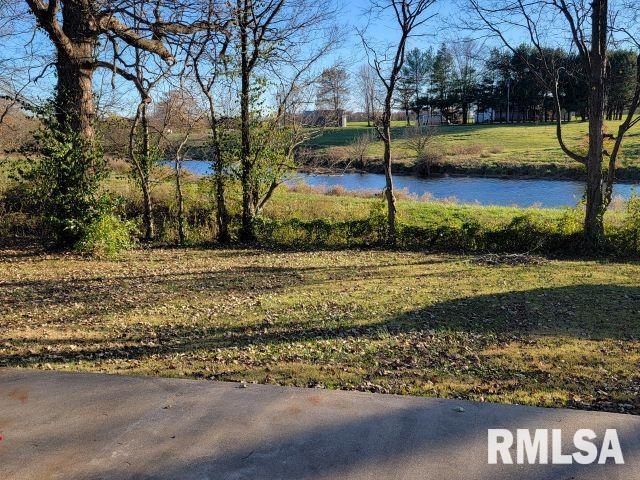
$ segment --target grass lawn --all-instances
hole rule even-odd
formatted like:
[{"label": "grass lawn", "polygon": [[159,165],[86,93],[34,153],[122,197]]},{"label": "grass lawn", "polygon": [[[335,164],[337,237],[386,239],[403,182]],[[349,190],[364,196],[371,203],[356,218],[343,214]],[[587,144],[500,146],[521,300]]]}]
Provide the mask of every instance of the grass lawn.
[{"label": "grass lawn", "polygon": [[490,266],[471,257],[373,251],[278,252],[250,250],[158,249],[130,251],[117,261],[86,259],[70,255],[45,254],[28,245],[4,244],[0,255],[0,366],[190,377],[444,397],[550,406],[565,406],[640,413],[640,263],[543,260],[540,265]]},{"label": "grass lawn", "polygon": [[[538,174],[544,174],[546,169],[551,175],[562,169],[579,170],[583,167],[567,158],[560,149],[555,134],[555,124],[497,125],[442,126],[436,128],[440,135],[437,141],[439,146],[446,155],[444,161],[451,169],[508,173],[514,171],[526,174],[528,168]],[[348,146],[359,136],[368,132],[373,133],[373,129],[368,129],[364,123],[356,123],[345,129],[331,129],[312,141],[323,152],[337,157],[349,155]],[[622,171],[640,168],[640,128],[630,131],[625,140],[619,164]],[[565,140],[570,147],[579,152],[587,151],[587,122],[574,121],[564,125]],[[406,145],[404,122],[397,122],[392,132],[393,140],[393,153],[399,163],[413,163],[415,155]],[[373,160],[381,159],[383,149],[382,143],[377,141],[369,148],[368,157]],[[607,131],[616,135],[619,122],[606,122]]]}]

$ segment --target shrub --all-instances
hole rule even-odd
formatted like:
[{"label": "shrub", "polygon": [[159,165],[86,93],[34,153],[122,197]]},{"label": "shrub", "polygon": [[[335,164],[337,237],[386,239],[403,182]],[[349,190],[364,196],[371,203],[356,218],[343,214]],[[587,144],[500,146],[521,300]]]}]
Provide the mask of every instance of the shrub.
[{"label": "shrub", "polygon": [[32,159],[29,171],[19,171],[36,204],[45,224],[59,248],[72,248],[85,234],[85,230],[100,217],[104,204],[102,196],[99,191],[101,181],[105,178],[106,172],[104,157],[96,144],[91,143],[68,127],[59,125],[52,117],[44,116],[44,126],[35,136],[37,158]]},{"label": "shrub", "polygon": [[456,145],[451,147],[450,154],[457,156],[465,156],[470,155],[476,156],[481,154],[485,149],[485,145],[481,144],[473,144],[469,145]]},{"label": "shrub", "polygon": [[608,235],[616,245],[613,247],[618,250],[623,249],[625,253],[635,255],[640,252],[640,196],[634,191],[627,202],[625,216],[620,230],[616,236],[614,231]]},{"label": "shrub", "polygon": [[535,220],[531,214],[524,214],[515,216],[507,225],[493,232],[488,240],[491,251],[514,252],[520,253],[540,250],[544,250],[548,240],[547,236],[551,233],[552,229],[551,225],[545,225]]},{"label": "shrub", "polygon": [[132,233],[134,228],[131,222],[121,220],[119,217],[112,213],[106,213],[101,215],[86,227],[83,232],[83,235],[75,245],[74,249],[81,254],[107,258],[115,258],[122,251],[132,247]]},{"label": "shrub", "polygon": [[416,159],[414,166],[414,173],[419,176],[430,176],[432,167],[436,164],[442,161],[444,157],[444,153],[440,150],[436,148],[430,147],[424,150]]}]

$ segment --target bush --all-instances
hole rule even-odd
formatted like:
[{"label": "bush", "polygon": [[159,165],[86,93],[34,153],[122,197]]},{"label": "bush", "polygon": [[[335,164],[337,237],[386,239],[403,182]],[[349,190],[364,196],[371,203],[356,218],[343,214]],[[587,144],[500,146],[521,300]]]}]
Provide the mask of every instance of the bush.
[{"label": "bush", "polygon": [[444,156],[444,152],[432,147],[428,147],[416,157],[416,160],[414,166],[414,173],[418,176],[427,177],[431,175],[432,168],[443,160]]},{"label": "bush", "polygon": [[37,157],[31,160],[29,170],[19,172],[42,217],[45,226],[58,246],[62,248],[72,247],[86,235],[85,229],[89,228],[101,215],[104,199],[100,192],[100,185],[106,174],[105,161],[97,145],[89,142],[70,128],[57,124],[53,117],[45,115],[43,119],[44,126],[35,136]]},{"label": "bush", "polygon": [[457,156],[471,156],[469,155],[477,156],[481,154],[485,149],[485,145],[481,144],[473,144],[469,145],[455,145],[450,148],[450,154]]},{"label": "bush", "polygon": [[76,243],[74,249],[81,254],[107,258],[115,258],[121,252],[133,246],[132,235],[134,228],[132,223],[127,221],[122,221],[119,217],[112,213],[107,213],[101,215],[84,229],[82,238]]},{"label": "bush", "polygon": [[607,238],[611,241],[613,250],[621,250],[628,255],[637,255],[640,251],[640,196],[634,191],[626,204],[626,210],[622,226],[617,231],[607,232]]}]

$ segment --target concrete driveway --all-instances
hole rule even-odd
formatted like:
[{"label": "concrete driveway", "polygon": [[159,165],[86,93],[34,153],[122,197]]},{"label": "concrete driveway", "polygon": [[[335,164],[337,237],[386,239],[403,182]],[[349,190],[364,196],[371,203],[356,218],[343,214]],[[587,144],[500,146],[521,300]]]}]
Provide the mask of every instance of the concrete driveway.
[{"label": "concrete driveway", "polygon": [[[640,479],[640,418],[624,415],[361,393],[248,385],[183,380],[62,373],[24,370],[1,370],[0,381],[0,479],[289,479],[293,480],[346,479],[465,479],[562,479]],[[605,429],[617,428],[626,465],[487,465],[487,432],[489,428],[563,429],[563,448],[573,453],[573,433],[580,428],[592,428],[601,440]]]}]

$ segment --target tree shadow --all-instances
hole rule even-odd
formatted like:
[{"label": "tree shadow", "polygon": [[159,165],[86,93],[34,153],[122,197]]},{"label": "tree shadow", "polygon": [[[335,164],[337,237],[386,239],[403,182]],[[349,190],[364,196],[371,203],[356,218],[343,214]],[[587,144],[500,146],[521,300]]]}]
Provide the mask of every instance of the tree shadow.
[{"label": "tree shadow", "polygon": [[[163,303],[172,296],[191,295],[198,293],[220,293],[227,294],[244,293],[259,294],[269,292],[275,293],[298,286],[310,286],[336,282],[347,282],[367,278],[392,278],[394,272],[382,272],[381,265],[346,267],[321,266],[291,267],[240,266],[217,270],[198,270],[163,273],[123,275],[99,275],[82,278],[57,278],[40,280],[0,281],[0,312],[21,311],[28,313],[57,306],[57,311],[47,311],[48,324],[62,323],[66,325],[123,314],[142,307],[152,307]],[[384,264],[384,268],[415,265],[443,263],[443,259],[427,259],[422,261]]]},{"label": "tree shadow", "polygon": [[25,259],[31,259],[40,257],[46,250],[46,246],[42,243],[30,237],[0,237],[0,258],[12,260]]},{"label": "tree shadow", "polygon": [[[381,320],[360,324],[337,321],[333,326],[313,326],[313,319],[308,323],[291,322],[275,325],[264,323],[223,326],[192,325],[151,325],[149,331],[154,338],[169,340],[173,350],[189,351],[194,329],[203,333],[193,348],[243,346],[350,337],[378,337],[381,330],[390,335],[418,331],[448,331],[491,335],[506,341],[515,335],[564,336],[595,340],[607,339],[636,341],[640,339],[640,288],[616,285],[576,285],[563,287],[538,289],[462,298],[439,302],[421,308],[401,311]],[[169,292],[178,289],[188,292],[196,288],[232,293],[240,291],[261,292],[277,291],[296,285],[311,285],[337,281],[338,277],[320,278],[302,278],[300,271],[340,272],[339,268],[311,267],[307,269],[285,268],[242,267],[223,272],[205,272],[162,275],[147,279],[154,287],[151,299],[159,302]],[[145,277],[120,277],[127,282],[103,285],[100,277],[86,280],[65,282],[54,281],[28,282],[11,285],[26,289],[14,298],[0,295],[0,304],[15,306],[19,304],[26,310],[35,305],[83,303],[90,306],[83,312],[87,315],[96,313],[91,307],[110,303],[124,294]],[[357,272],[339,274],[339,280],[344,281],[366,275],[366,268],[358,267]],[[82,338],[50,341],[83,343]],[[147,350],[158,354],[164,347],[160,345]],[[140,299],[132,298],[129,307],[139,306]],[[110,314],[119,314],[119,306],[109,309]],[[48,339],[33,339],[34,343],[47,343]],[[66,317],[70,322],[84,317]],[[0,293],[5,285],[0,283]],[[148,349],[140,349],[141,355]],[[180,342],[183,337],[189,342]]]},{"label": "tree shadow", "polygon": [[[586,426],[577,421],[576,413],[523,407],[359,394],[340,395],[313,391],[258,388],[236,389],[226,385],[90,375],[55,375],[40,373],[32,376],[30,399],[25,405],[9,406],[8,414],[18,411],[24,417],[23,437],[44,447],[36,456],[26,447],[7,460],[19,473],[21,460],[34,471],[50,468],[52,459],[56,461],[57,473],[71,478],[226,479],[276,479],[289,480],[391,478],[415,479],[434,478],[553,480],[564,479],[636,478],[638,457],[640,453],[640,423],[634,419],[627,421],[615,416],[591,414]],[[618,466],[609,461],[607,465],[487,465],[487,430],[491,428],[526,429],[563,428],[563,453],[576,451],[570,443],[576,428],[591,428],[597,433],[599,446],[605,428],[616,428],[627,464]],[[59,392],[62,385],[71,394],[50,396],[51,409],[43,409],[42,397],[48,395],[47,385]],[[61,415],[60,409],[71,409],[74,415]],[[35,414],[29,412],[32,404],[41,406]],[[37,375],[50,380],[39,385]],[[463,406],[462,413],[453,406]]]},{"label": "tree shadow", "polygon": [[[13,352],[0,354],[0,366],[28,366],[112,360],[128,362],[177,356],[189,358],[224,349],[239,354],[249,351],[272,349],[284,355],[290,345],[367,341],[373,346],[388,339],[404,338],[404,344],[392,340],[387,350],[381,351],[374,347],[354,361],[372,378],[381,370],[387,370],[400,377],[435,371],[451,377],[474,375],[483,382],[474,393],[507,393],[518,390],[538,391],[554,384],[576,392],[601,392],[588,403],[576,403],[575,407],[620,411],[619,406],[630,402],[628,394],[640,385],[640,377],[630,372],[614,375],[607,363],[611,357],[584,355],[585,368],[597,363],[604,369],[602,373],[576,377],[574,372],[555,369],[546,370],[531,364],[524,373],[521,365],[502,364],[498,367],[488,363],[489,357],[478,357],[485,350],[504,350],[511,344],[522,350],[548,339],[558,347],[544,346],[548,362],[556,362],[554,348],[559,348],[569,339],[595,342],[613,339],[617,349],[634,348],[640,338],[640,288],[621,285],[575,285],[486,295],[442,301],[414,309],[404,309],[400,305],[386,317],[362,322],[342,313],[332,322],[320,321],[312,316],[305,319],[289,318],[274,323],[266,319],[249,322],[135,323],[122,328],[104,330],[104,336],[93,339],[74,334],[62,339],[0,339],[13,345]],[[104,285],[97,278],[55,287],[49,282],[20,286],[32,292],[25,308],[46,294],[49,304],[83,302],[86,308],[73,320],[81,322],[85,315],[105,314],[102,305],[109,304],[109,316],[135,308],[143,302],[159,302],[171,292],[192,292],[198,289],[217,290],[229,295],[242,289],[246,292],[275,292],[297,285],[313,286],[325,282],[346,281],[370,274],[384,277],[387,273],[331,267],[289,268],[243,268],[219,272],[203,272],[154,277],[151,293],[143,299],[135,296],[123,304],[120,297],[142,280],[126,278],[126,282]],[[624,411],[640,413],[640,400]],[[219,378],[196,370],[192,375],[210,378]]]},{"label": "tree shadow", "polygon": [[[390,408],[385,412],[360,415],[345,420],[343,416],[335,413],[327,418],[334,420],[325,424],[313,424],[298,431],[280,435],[269,432],[264,440],[256,438],[247,445],[235,441],[230,449],[226,444],[218,453],[192,461],[153,465],[151,470],[163,478],[195,479],[200,478],[221,478],[310,480],[323,478],[408,478],[412,479],[439,478],[490,479],[553,480],[570,478],[591,479],[623,477],[633,478],[634,465],[619,466],[611,464],[603,466],[583,465],[543,465],[523,466],[488,465],[486,459],[486,436],[489,428],[527,428],[532,431],[544,424],[550,427],[548,414],[541,411],[534,412],[525,410],[499,411],[481,407],[470,417],[469,412],[477,409],[465,404],[467,417],[452,412],[451,403],[437,405],[411,406],[402,409]],[[633,465],[640,450],[640,431],[626,424],[619,432],[626,456]],[[123,473],[117,469],[106,473],[118,477]],[[564,451],[574,451],[568,444]],[[558,428],[562,424],[554,423],[553,427]],[[600,440],[603,433],[598,431]]]}]

